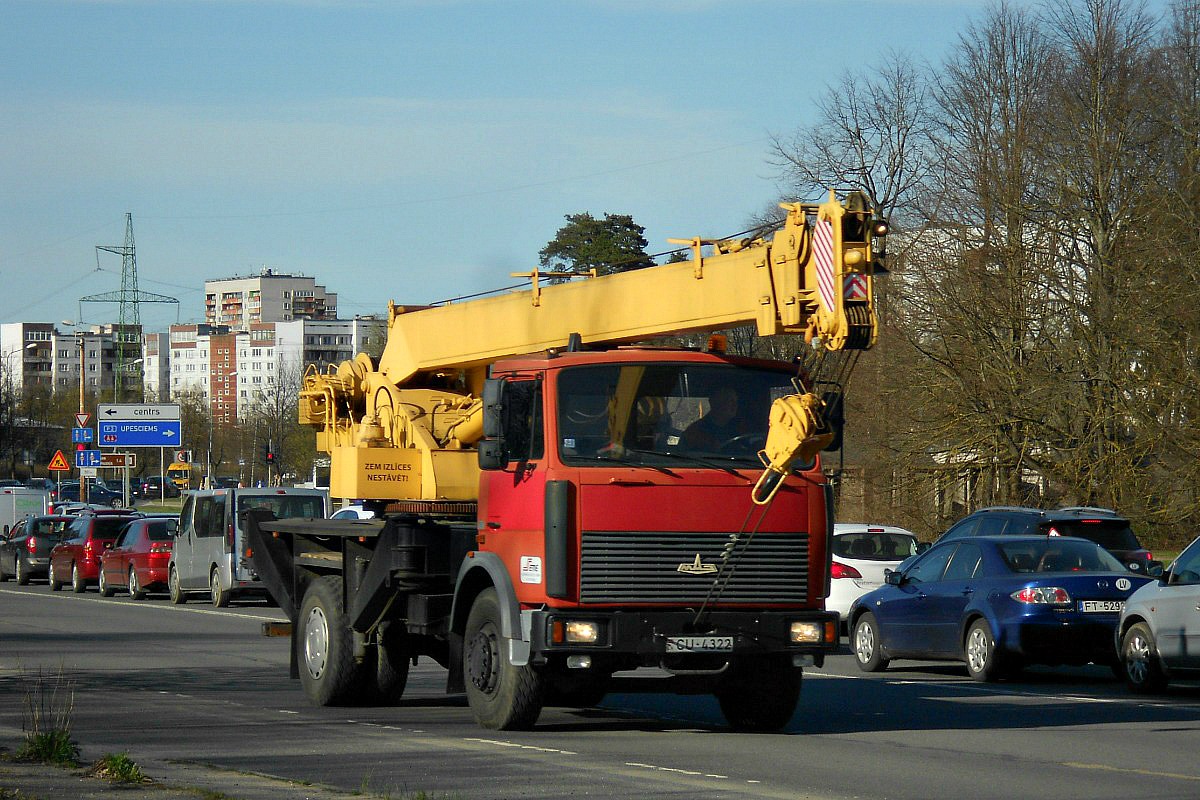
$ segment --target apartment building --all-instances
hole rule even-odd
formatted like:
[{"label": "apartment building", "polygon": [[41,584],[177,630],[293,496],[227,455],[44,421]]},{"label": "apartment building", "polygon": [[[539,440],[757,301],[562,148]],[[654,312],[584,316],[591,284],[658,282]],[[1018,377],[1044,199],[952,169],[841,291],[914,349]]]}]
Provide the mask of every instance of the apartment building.
[{"label": "apartment building", "polygon": [[224,325],[235,331],[249,331],[251,324],[300,320],[332,320],[337,318],[337,294],[328,292],[311,277],[276,272],[271,269],[264,269],[256,276],[226,278],[205,282],[205,320],[210,325]]}]

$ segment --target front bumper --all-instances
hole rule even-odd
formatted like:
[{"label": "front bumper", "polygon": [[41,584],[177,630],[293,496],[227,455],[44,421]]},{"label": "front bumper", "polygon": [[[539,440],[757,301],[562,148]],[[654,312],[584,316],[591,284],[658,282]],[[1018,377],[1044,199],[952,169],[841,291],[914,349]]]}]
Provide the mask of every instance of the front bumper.
[{"label": "front bumper", "polygon": [[[780,656],[809,656],[814,666],[822,666],[825,655],[835,651],[838,645],[838,614],[821,611],[718,611],[705,615],[703,623],[697,626],[695,611],[597,611],[544,609],[532,612],[530,656],[533,663],[543,663],[555,656],[585,655],[622,664],[686,669],[691,664],[701,667],[712,662],[737,660],[743,657]],[[556,641],[555,624],[569,622],[595,622],[599,632],[596,643]],[[674,637],[696,637],[701,639],[729,641],[729,650],[690,652],[668,652],[668,640]],[[790,630],[795,622],[815,623],[820,632],[818,641],[799,643],[791,641]]]}]

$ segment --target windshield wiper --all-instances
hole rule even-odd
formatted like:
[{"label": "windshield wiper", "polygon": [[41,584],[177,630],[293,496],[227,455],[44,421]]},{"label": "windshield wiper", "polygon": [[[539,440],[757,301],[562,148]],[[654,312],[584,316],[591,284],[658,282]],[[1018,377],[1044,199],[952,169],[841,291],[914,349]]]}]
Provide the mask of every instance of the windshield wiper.
[{"label": "windshield wiper", "polygon": [[681,461],[686,461],[702,465],[711,468],[721,470],[739,477],[744,477],[738,469],[722,463],[698,456],[668,451],[655,451],[632,449],[627,452],[633,452],[642,454],[666,457]]}]

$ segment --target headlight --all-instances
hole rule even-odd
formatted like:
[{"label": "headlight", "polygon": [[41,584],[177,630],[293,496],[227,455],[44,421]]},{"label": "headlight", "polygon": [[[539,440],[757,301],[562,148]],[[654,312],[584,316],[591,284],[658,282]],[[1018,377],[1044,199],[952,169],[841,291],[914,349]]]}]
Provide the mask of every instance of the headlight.
[{"label": "headlight", "polygon": [[574,620],[553,620],[551,624],[551,641],[556,644],[598,644],[601,640],[601,626],[597,621]]},{"label": "headlight", "polygon": [[791,622],[790,631],[790,641],[794,644],[803,644],[820,643],[822,640],[822,624],[818,622],[804,621]]}]

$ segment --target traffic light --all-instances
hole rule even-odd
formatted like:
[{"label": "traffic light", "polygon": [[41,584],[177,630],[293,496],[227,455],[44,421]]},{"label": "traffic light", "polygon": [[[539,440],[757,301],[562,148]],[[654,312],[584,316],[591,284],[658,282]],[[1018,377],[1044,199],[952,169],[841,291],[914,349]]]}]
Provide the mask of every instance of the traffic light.
[{"label": "traffic light", "polygon": [[276,464],[276,455],[270,445],[264,445],[264,460],[266,464],[271,465]]}]

